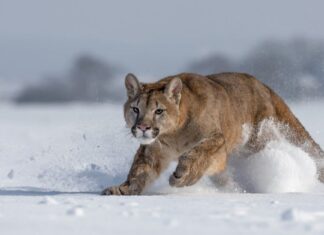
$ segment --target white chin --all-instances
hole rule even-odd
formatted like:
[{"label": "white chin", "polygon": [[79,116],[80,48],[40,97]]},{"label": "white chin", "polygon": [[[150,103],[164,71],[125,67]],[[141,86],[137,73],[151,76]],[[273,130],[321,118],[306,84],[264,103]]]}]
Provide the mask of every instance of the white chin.
[{"label": "white chin", "polygon": [[142,145],[147,145],[152,144],[155,140],[155,138],[137,138],[137,139],[140,143]]}]

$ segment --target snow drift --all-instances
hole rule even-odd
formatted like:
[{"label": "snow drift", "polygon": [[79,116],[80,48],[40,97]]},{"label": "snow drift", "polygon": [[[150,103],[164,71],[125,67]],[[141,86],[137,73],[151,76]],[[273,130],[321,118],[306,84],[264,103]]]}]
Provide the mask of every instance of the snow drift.
[{"label": "snow drift", "polygon": [[240,156],[233,160],[231,167],[233,166],[234,178],[243,190],[248,192],[265,193],[303,192],[311,191],[317,183],[316,165],[309,155],[300,149],[285,141],[274,141],[268,143],[264,150],[248,157]]}]

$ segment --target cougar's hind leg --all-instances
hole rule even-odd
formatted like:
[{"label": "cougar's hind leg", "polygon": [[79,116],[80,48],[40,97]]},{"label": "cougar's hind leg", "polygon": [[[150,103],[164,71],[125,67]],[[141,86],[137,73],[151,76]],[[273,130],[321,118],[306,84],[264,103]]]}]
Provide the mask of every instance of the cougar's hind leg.
[{"label": "cougar's hind leg", "polygon": [[283,100],[270,89],[269,89],[276,112],[276,116],[281,123],[287,124],[290,128],[290,132],[287,137],[290,142],[295,145],[302,148],[306,152],[313,158],[317,166],[319,180],[324,183],[324,152],[317,142],[316,143],[309,133],[298,119],[292,112]]},{"label": "cougar's hind leg", "polygon": [[270,130],[262,130],[261,125],[261,123],[260,123],[256,125],[255,124],[251,132],[250,137],[247,143],[246,144],[246,148],[251,154],[259,152],[264,149],[267,143],[275,138],[273,134],[271,134]]}]

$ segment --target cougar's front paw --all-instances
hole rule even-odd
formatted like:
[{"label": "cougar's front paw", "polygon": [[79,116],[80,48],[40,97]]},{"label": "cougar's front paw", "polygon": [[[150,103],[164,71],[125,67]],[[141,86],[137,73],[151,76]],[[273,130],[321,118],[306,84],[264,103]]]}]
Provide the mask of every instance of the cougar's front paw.
[{"label": "cougar's front paw", "polygon": [[124,195],[127,193],[123,191],[122,190],[120,186],[112,186],[114,187],[109,187],[102,191],[101,194],[102,195]]},{"label": "cougar's front paw", "polygon": [[186,186],[191,185],[191,180],[190,173],[188,169],[189,168],[184,165],[178,165],[174,173],[170,176],[169,180],[169,184],[172,186],[177,187],[182,187]]}]

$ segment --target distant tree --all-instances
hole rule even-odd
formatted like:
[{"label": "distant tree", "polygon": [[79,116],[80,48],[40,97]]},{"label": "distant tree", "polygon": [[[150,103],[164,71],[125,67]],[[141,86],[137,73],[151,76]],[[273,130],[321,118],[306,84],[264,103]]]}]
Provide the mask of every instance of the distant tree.
[{"label": "distant tree", "polygon": [[90,102],[105,101],[109,100],[113,101],[121,98],[120,92],[116,92],[119,88],[114,81],[118,69],[98,59],[88,55],[79,56],[66,76],[58,78],[45,79],[41,84],[26,87],[17,97],[16,101],[21,103],[30,102],[60,102],[81,101]]},{"label": "distant tree", "polygon": [[36,102],[38,103],[59,102],[69,102],[73,100],[74,99],[73,95],[71,91],[67,85],[62,85],[65,84],[61,81],[55,80],[57,79],[50,78],[45,82],[37,85],[33,85],[29,86],[22,90],[22,92],[16,97],[15,101],[19,103],[32,103]]},{"label": "distant tree", "polygon": [[75,99],[83,101],[101,101],[106,100],[109,96],[110,87],[112,86],[112,79],[116,71],[115,68],[95,58],[87,55],[83,55],[77,59],[73,66],[69,76],[74,90]]}]

